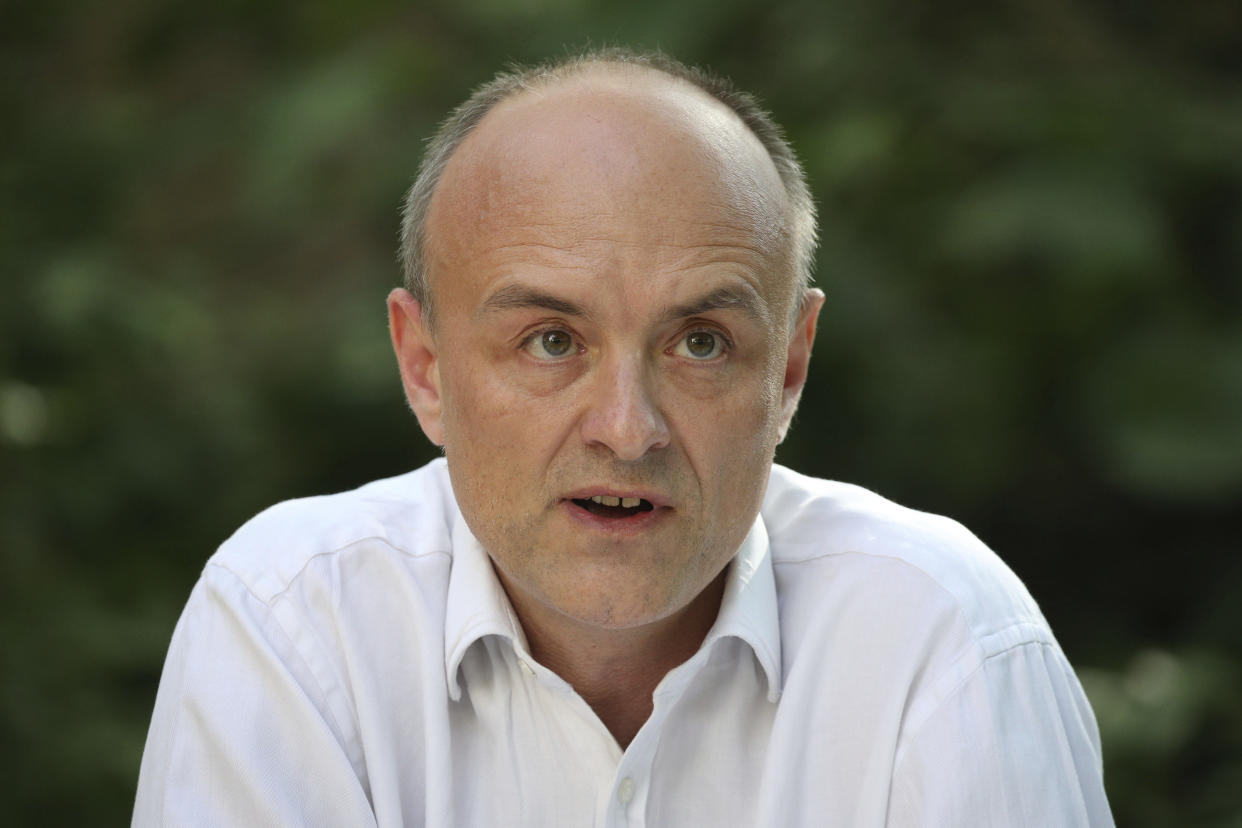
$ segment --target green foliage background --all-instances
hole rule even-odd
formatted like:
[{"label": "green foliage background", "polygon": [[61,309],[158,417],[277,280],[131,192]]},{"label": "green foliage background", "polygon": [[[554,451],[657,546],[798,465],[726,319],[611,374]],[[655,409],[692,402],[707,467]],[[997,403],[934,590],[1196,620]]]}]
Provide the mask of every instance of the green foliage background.
[{"label": "green foliage background", "polygon": [[398,203],[437,120],[507,60],[534,61],[591,43],[657,47],[728,74],[769,103],[805,160],[822,213],[818,282],[829,294],[803,412],[779,459],[808,472],[861,483],[908,504],[960,518],[992,545],[1029,584],[1082,676],[1100,719],[1111,800],[1121,826],[1242,826],[1242,561],[1242,11],[1230,0],[1183,4],[1059,0],[910,4],[881,0],[501,1],[184,3],[124,0],[89,5],[54,1],[0,5],[0,668],[5,822],[16,825],[126,823],[161,660],[176,617],[205,558],[242,520],[278,499],[346,488],[407,469],[433,456],[403,404],[384,329],[383,296],[398,278],[394,255]]}]

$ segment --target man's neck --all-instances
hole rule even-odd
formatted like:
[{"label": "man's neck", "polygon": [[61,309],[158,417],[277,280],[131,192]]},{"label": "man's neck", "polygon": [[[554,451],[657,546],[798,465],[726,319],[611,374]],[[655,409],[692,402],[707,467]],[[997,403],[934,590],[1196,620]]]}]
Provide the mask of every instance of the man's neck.
[{"label": "man's neck", "polygon": [[567,681],[589,705],[624,750],[652,713],[654,689],[668,672],[690,658],[696,652],[718,615],[727,571],[727,566],[691,603],[673,615],[641,627],[617,630],[596,628],[575,621],[539,605],[526,605],[513,599],[513,591],[506,588],[525,632],[532,657]]}]

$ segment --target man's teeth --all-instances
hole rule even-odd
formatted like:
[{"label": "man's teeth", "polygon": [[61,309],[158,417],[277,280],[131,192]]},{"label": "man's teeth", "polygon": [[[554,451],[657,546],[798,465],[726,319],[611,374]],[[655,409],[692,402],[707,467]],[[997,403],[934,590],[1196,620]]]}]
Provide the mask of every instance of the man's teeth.
[{"label": "man's teeth", "polygon": [[627,497],[623,498],[613,496],[598,495],[590,497],[590,500],[598,504],[614,507],[619,506],[627,508],[635,508],[641,503],[641,499],[636,497],[632,498]]}]

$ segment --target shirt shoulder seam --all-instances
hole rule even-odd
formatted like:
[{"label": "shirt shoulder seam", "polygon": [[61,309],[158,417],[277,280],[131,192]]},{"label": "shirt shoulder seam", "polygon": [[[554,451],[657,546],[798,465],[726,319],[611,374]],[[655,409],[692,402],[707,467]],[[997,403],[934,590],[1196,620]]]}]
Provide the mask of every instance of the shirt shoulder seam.
[{"label": "shirt shoulder seam", "polygon": [[[982,639],[997,635],[1019,626],[1028,625],[1042,620],[1038,615],[1013,620],[996,629],[983,632],[976,630],[974,623],[963,602],[955,592],[949,588],[934,574],[924,567],[904,557],[883,553],[848,549],[829,552],[813,557],[780,561],[773,559],[773,567],[805,564],[831,557],[843,557],[852,555],[868,558],[894,562],[919,574],[943,593],[971,632],[971,640],[982,643]],[[1032,637],[1032,641],[1045,640],[1048,636]]]},{"label": "shirt shoulder seam", "polygon": [[297,570],[282,583],[280,589],[265,598],[257,592],[250,580],[229,563],[215,556],[206,563],[206,568],[217,568],[228,572],[239,581],[253,598],[270,608],[291,589],[313,563],[319,559],[344,553],[361,544],[372,542],[381,543],[399,554],[416,559],[438,555],[452,556],[451,548],[439,548],[418,552],[412,552],[394,543],[384,535],[368,535],[338,546],[309,555]]},{"label": "shirt shoulder seam", "polygon": [[[903,763],[908,752],[908,746],[914,743],[921,735],[923,729],[940,711],[992,661],[1020,649],[1034,647],[1056,648],[1056,642],[1039,638],[1025,638],[987,653],[976,638],[971,641],[979,648],[976,655],[978,661],[950,687],[946,689],[932,707],[917,721],[909,732],[901,738],[894,760],[894,776]],[[1026,624],[1014,623],[986,637],[997,636]],[[963,653],[961,657],[966,657],[969,653]]]}]

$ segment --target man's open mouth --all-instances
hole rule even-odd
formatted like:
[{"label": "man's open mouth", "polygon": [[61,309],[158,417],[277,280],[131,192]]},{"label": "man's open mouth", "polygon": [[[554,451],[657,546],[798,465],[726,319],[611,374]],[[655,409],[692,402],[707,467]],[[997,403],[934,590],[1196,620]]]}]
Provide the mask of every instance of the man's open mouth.
[{"label": "man's open mouth", "polygon": [[654,507],[652,503],[642,498],[633,498],[603,495],[597,495],[590,498],[575,498],[571,501],[581,508],[598,516],[610,518],[625,518],[651,511]]}]

